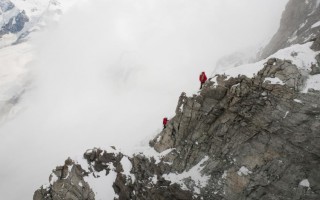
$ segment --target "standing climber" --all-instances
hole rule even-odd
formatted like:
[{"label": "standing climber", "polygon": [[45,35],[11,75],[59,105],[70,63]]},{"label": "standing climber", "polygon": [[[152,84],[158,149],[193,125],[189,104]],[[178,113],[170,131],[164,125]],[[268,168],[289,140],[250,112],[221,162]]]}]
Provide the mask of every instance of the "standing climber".
[{"label": "standing climber", "polygon": [[202,89],[204,83],[206,82],[207,78],[205,72],[202,72],[199,77],[199,79],[201,83],[200,89]]},{"label": "standing climber", "polygon": [[167,117],[166,116],[164,119],[163,117],[163,129],[165,129],[167,125],[168,121]]}]

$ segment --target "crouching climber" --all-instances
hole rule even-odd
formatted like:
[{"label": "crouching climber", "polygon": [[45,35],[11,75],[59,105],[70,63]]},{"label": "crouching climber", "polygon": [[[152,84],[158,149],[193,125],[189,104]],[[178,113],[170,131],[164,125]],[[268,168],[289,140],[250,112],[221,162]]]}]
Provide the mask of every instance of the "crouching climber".
[{"label": "crouching climber", "polygon": [[201,84],[200,89],[202,89],[204,83],[206,82],[207,78],[205,72],[202,72],[199,77],[200,82]]},{"label": "crouching climber", "polygon": [[163,129],[165,129],[167,125],[168,121],[167,117],[166,116],[164,119],[163,117]]}]

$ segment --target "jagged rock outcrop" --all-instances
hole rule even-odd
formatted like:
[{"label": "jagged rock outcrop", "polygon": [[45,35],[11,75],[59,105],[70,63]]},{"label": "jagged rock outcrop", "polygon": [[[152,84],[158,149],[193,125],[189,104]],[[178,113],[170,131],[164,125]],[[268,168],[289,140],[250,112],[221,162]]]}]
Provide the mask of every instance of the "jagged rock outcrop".
[{"label": "jagged rock outcrop", "polygon": [[259,57],[262,59],[266,58],[274,53],[280,49],[287,47],[294,44],[299,44],[304,43],[314,38],[319,34],[320,30],[320,6],[320,1],[316,0],[290,0],[287,5],[285,10],[282,15],[280,26],[277,32],[273,37],[268,45],[264,49]]},{"label": "jagged rock outcrop", "polygon": [[95,196],[93,192],[88,184],[83,178],[87,173],[79,164],[75,164],[70,158],[65,161],[65,164],[62,166],[58,166],[49,177],[50,186],[42,187],[34,193],[33,200],[50,200],[67,199],[71,199],[75,200],[79,199],[94,200]]},{"label": "jagged rock outcrop", "polygon": [[[76,164],[70,160],[65,161],[71,163],[72,169],[68,171],[69,165],[60,166],[53,170],[53,174],[59,178],[55,181],[52,181],[52,175],[50,175],[50,182],[54,183],[45,188],[41,188],[35,192],[33,200],[37,200],[80,199],[94,199],[94,194],[87,183],[83,179],[88,176],[92,176],[97,179],[101,176],[97,174],[103,172],[102,174],[108,176],[110,172],[116,173],[116,177],[113,184],[113,188],[118,197],[113,198],[121,200],[129,199],[138,200],[142,199],[147,200],[151,199],[158,200],[165,200],[169,199],[176,200],[183,199],[185,200],[198,199],[193,197],[192,192],[188,191],[182,190],[178,184],[173,184],[169,181],[165,180],[162,176],[164,172],[169,172],[170,167],[163,162],[157,163],[154,158],[148,158],[142,154],[134,155],[131,159],[121,153],[109,152],[95,148],[84,152],[84,158],[88,164],[87,170],[82,169],[80,165]],[[123,163],[126,158],[130,163],[130,173],[124,171]]]},{"label": "jagged rock outcrop", "polygon": [[[319,117],[320,111],[319,92],[303,94],[299,92],[299,88],[304,84],[304,77],[292,62],[276,59],[270,59],[256,77],[250,79],[244,76],[225,80],[223,85],[203,89],[200,95],[189,98],[183,108],[183,112],[171,119],[167,129],[150,143],[159,153],[170,148],[175,149],[162,159],[172,163],[172,171],[181,172],[190,169],[206,156],[210,156],[201,172],[211,176],[207,186],[201,189],[201,196],[205,199],[320,199],[320,177],[315,175],[320,168],[320,150],[319,146],[320,124]],[[278,84],[270,84],[267,79],[276,77],[283,81],[286,85]],[[298,184],[307,179],[310,185],[305,187]]]}]

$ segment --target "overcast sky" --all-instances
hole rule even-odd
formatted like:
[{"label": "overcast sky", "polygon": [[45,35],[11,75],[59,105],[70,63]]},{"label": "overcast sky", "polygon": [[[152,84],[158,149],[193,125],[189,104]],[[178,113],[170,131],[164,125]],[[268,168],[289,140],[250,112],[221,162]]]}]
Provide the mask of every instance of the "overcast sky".
[{"label": "overcast sky", "polygon": [[[172,117],[180,93],[185,90],[189,96],[197,92],[199,87],[198,76],[201,71],[205,71],[209,74],[214,70],[216,61],[222,56],[250,46],[255,46],[268,40],[277,31],[281,14],[288,0],[110,0],[95,0],[87,1],[81,0],[64,15],[58,24],[50,26],[31,41],[36,50],[36,60],[29,65],[33,81],[33,90],[27,92],[22,103],[26,107],[18,116],[0,127],[3,136],[0,142],[0,157],[7,163],[1,166],[0,175],[0,194],[8,199],[29,199],[37,187],[46,182],[51,170],[69,156],[81,155],[86,149],[94,146],[101,147],[115,145],[130,153],[134,147],[142,141],[146,141],[160,131],[163,116]],[[8,149],[14,149],[8,153]]]}]

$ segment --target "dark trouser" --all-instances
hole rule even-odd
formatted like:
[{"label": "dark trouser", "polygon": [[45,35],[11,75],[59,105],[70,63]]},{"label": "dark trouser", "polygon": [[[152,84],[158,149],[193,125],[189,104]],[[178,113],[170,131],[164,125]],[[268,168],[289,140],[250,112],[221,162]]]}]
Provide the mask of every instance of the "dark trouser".
[{"label": "dark trouser", "polygon": [[201,90],[202,88],[204,83],[201,83],[200,88]]},{"label": "dark trouser", "polygon": [[163,125],[163,129],[167,128],[166,127],[166,125]]}]

